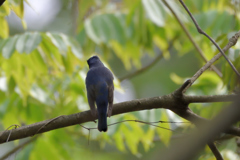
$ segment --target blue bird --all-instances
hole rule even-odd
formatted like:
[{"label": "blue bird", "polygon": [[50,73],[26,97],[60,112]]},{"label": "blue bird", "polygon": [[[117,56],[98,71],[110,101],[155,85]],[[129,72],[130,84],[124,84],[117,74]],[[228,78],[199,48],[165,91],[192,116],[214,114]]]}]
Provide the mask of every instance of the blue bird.
[{"label": "blue bird", "polygon": [[[114,89],[113,80],[114,79],[113,75],[109,69],[105,67],[103,63],[100,60],[98,56],[93,56],[87,60],[87,62],[89,66],[89,70],[85,81],[86,85],[88,102],[90,107],[91,112],[94,117],[98,116],[98,130],[101,132],[106,132],[107,130],[107,115],[109,118],[112,114],[113,100],[114,92],[113,94]],[[97,110],[96,112],[95,103],[97,106]]]}]

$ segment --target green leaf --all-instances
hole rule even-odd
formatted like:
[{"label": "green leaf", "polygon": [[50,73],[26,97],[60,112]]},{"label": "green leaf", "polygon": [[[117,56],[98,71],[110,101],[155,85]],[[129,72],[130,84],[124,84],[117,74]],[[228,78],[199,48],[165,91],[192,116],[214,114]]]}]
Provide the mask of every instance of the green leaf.
[{"label": "green leaf", "polygon": [[195,83],[196,84],[192,86],[191,89],[196,90],[194,91],[198,90],[202,92],[207,95],[210,95],[215,93],[216,95],[217,91],[218,93],[217,86],[222,86],[221,80],[219,76],[217,74],[213,74],[213,71],[205,71],[199,78]]},{"label": "green leaf", "polygon": [[10,1],[11,8],[19,18],[23,19],[24,15],[24,9],[23,0],[13,0],[15,1],[10,0],[9,3]]},{"label": "green leaf", "polygon": [[8,0],[11,5],[15,5],[16,6],[20,4],[22,0]]},{"label": "green leaf", "polygon": [[2,6],[0,8],[0,17],[2,17],[6,16],[10,14],[10,9],[8,1],[4,2]]},{"label": "green leaf", "polygon": [[33,123],[44,120],[45,115],[44,110],[45,112],[44,108],[45,109],[42,105],[44,104],[29,104],[26,109],[25,114],[26,112],[27,119],[29,123]]},{"label": "green leaf", "polygon": [[71,48],[72,53],[79,59],[82,59],[83,57],[83,55],[81,47],[77,42],[76,40],[72,38],[62,34],[60,35],[63,41],[67,46]]},{"label": "green leaf", "polygon": [[38,45],[39,45],[42,40],[40,33],[36,32],[30,33],[31,32],[27,32],[21,35],[18,35],[18,39],[16,43],[16,48],[19,53],[30,53],[35,49],[36,49]]},{"label": "green leaf", "polygon": [[[29,144],[23,148],[22,147],[21,152],[18,152],[16,158],[15,156],[15,160],[18,160],[29,159],[29,157],[31,153],[34,148],[34,144],[32,143],[30,144]],[[31,136],[30,138],[32,138]]]},{"label": "green leaf", "polygon": [[61,154],[59,152],[58,148],[45,137],[42,137],[38,139],[37,140],[35,144],[34,148],[31,153],[30,155],[30,159],[32,160],[47,159],[62,159]]},{"label": "green leaf", "polygon": [[[172,135],[172,131],[166,130],[167,129],[157,128],[157,132],[162,142],[166,145],[168,145],[171,137]],[[160,121],[168,121],[169,119],[167,115],[166,111],[162,110],[161,112],[161,116]],[[169,129],[171,129],[170,124],[168,123],[159,123],[159,126],[162,127]]]},{"label": "green leaf", "polygon": [[60,35],[57,34],[53,34],[48,32],[46,35],[50,38],[53,44],[59,49],[61,54],[64,55],[66,54],[67,48],[67,47]]},{"label": "green leaf", "polygon": [[113,40],[120,42],[118,43],[124,44],[126,40],[126,32],[124,29],[125,24],[125,20],[123,18],[124,15],[122,14],[118,15],[110,14],[102,14],[104,15],[99,15],[94,17],[94,18],[86,20],[85,26],[86,32],[88,35],[94,42],[98,44],[110,42],[108,41]]},{"label": "green leaf", "polygon": [[11,93],[9,94],[13,93],[16,86],[16,83],[13,77],[11,76],[9,80],[8,81],[7,86],[8,84],[8,93]]},{"label": "green leaf", "polygon": [[2,120],[3,118],[6,113],[8,107],[10,103],[10,99],[6,99],[5,101],[1,102],[0,107],[0,116]]},{"label": "green leaf", "polygon": [[26,53],[30,53],[35,49],[36,49],[38,45],[39,45],[42,40],[41,35],[37,32],[33,32],[35,33],[27,33],[29,34],[26,39],[25,42],[25,46],[24,48]]},{"label": "green leaf", "polygon": [[160,0],[142,0],[143,5],[148,16],[152,22],[153,22],[157,25],[161,27],[165,25],[165,21],[166,15],[163,4]]},{"label": "green leaf", "polygon": [[13,36],[15,37],[11,37],[7,39],[2,49],[2,53],[3,57],[8,58],[6,59],[10,58],[15,50],[15,45],[17,38],[17,36]]},{"label": "green leaf", "polygon": [[0,27],[1,25],[0,33],[0,37],[5,38],[7,38],[9,35],[9,27],[7,22],[5,18],[1,17],[0,18]]},{"label": "green leaf", "polygon": [[153,138],[154,140],[155,130],[151,127],[149,127],[146,133],[145,135],[144,133],[144,136],[141,141],[142,141],[142,143],[144,147],[145,151],[148,151],[150,148],[152,144]]},{"label": "green leaf", "polygon": [[29,35],[28,33],[24,33],[26,34],[19,35],[16,43],[16,50],[20,53],[24,53],[25,51],[25,45],[27,45],[26,41]]},{"label": "green leaf", "polygon": [[126,68],[126,69],[130,69],[131,67],[130,59],[131,60],[133,60],[133,63],[139,68],[141,65],[139,58],[138,58],[141,54],[140,48],[136,45],[131,42],[128,42],[125,46],[121,46],[121,44],[120,44],[116,41],[111,41],[110,43],[117,56],[121,59],[124,64]]}]

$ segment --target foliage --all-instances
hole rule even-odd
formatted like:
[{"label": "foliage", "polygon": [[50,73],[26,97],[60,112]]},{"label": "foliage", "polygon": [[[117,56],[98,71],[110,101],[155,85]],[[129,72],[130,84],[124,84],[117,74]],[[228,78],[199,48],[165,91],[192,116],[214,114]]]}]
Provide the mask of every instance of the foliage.
[{"label": "foliage", "polygon": [[[156,49],[163,50],[167,49],[170,41],[175,37],[179,36],[178,40],[174,42],[174,53],[181,57],[192,54],[197,68],[201,67],[204,63],[171,13],[160,0],[134,0],[130,2],[126,0],[118,3],[113,3],[107,0],[100,2],[93,0],[79,1],[78,31],[76,36],[60,33],[33,31],[28,31],[24,18],[24,9],[23,0],[8,0],[0,8],[0,54],[0,71],[1,76],[0,95],[0,112],[1,124],[4,129],[13,124],[29,124],[65,114],[71,114],[88,109],[84,80],[87,70],[86,60],[96,51],[107,65],[118,71],[120,67],[113,67],[107,62],[115,57],[123,64],[125,72],[143,66],[141,59],[154,56]],[[173,133],[163,129],[132,122],[128,122],[112,126],[107,133],[100,133],[96,131],[91,131],[91,141],[96,140],[101,147],[115,146],[120,152],[129,152],[137,156],[144,154],[139,151],[143,146],[145,153],[154,147],[154,137],[159,137],[161,142],[167,146]],[[202,28],[219,43],[221,47],[225,46],[229,37],[240,28],[239,24],[240,16],[232,4],[222,0],[214,1],[185,1],[187,5]],[[23,150],[19,156],[34,159],[54,158],[63,159],[76,159],[80,153],[87,153],[86,144],[80,146],[79,136],[89,137],[88,131],[78,126],[47,132],[33,144]],[[216,63],[222,68],[223,78],[219,78],[213,71],[207,71],[189,91],[190,94],[202,94],[206,95],[230,92],[239,88],[235,75],[230,66],[224,60]],[[218,52],[209,40],[200,35],[193,24],[177,1],[169,1],[170,5],[182,20],[208,59],[214,56]],[[108,123],[124,120],[140,119],[146,121],[172,120],[179,118],[165,111],[155,110],[130,113],[109,118]],[[172,78],[172,82],[167,83],[161,88],[166,95],[187,78],[193,75],[178,72],[181,68],[172,71],[165,66],[161,78],[166,82]],[[206,118],[211,118],[221,109],[222,104],[200,105],[191,105],[194,112]],[[26,32],[12,35],[9,34],[9,26],[6,18],[12,10],[21,20]],[[228,53],[234,65],[240,70],[240,42]],[[140,80],[133,79],[132,81],[136,89],[136,96],[140,97],[140,89],[144,90]],[[151,76],[156,82],[159,77],[155,74],[161,71],[154,68]],[[166,52],[163,57],[167,60],[176,56]],[[160,123],[162,127],[175,129],[179,127]],[[115,78],[116,89],[120,89],[119,81]],[[95,123],[87,123],[87,127],[96,127]],[[79,154],[71,152],[78,152],[75,147],[76,145],[81,148]],[[164,85],[155,82],[159,86]],[[74,3],[69,0],[69,4]],[[164,86],[169,89],[164,90]],[[147,90],[155,90],[151,88]],[[110,159],[112,157],[104,157]]]}]

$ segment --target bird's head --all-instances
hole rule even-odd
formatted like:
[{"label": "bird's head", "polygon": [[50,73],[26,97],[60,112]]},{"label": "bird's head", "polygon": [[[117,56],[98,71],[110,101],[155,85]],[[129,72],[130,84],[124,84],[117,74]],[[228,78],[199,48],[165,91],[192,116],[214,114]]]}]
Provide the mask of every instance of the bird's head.
[{"label": "bird's head", "polygon": [[104,66],[103,65],[103,64],[100,60],[98,56],[93,56],[87,60],[87,62],[89,66],[89,68],[96,67]]}]

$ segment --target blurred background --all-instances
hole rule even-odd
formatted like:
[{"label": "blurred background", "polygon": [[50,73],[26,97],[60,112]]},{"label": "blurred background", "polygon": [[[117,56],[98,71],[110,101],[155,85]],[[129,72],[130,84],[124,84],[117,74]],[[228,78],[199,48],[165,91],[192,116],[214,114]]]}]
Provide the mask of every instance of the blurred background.
[{"label": "blurred background", "polygon": [[[114,103],[136,99],[160,96],[169,94],[179,87],[185,80],[191,77],[209,60],[218,53],[216,49],[208,39],[198,33],[190,18],[177,0],[87,0],[27,0],[8,0],[0,8],[0,129],[3,131],[13,124],[27,125],[62,115],[69,115],[89,109],[86,97],[85,79],[88,68],[86,60],[93,55],[98,55],[107,67],[111,69],[115,76],[115,92]],[[160,159],[159,150],[168,146],[170,142],[179,138],[190,129],[194,127],[188,123],[161,123],[157,125],[174,130],[174,132],[155,127],[134,122],[126,122],[110,126],[107,133],[101,133],[96,130],[89,131],[78,125],[51,131],[43,134],[30,141],[30,137],[0,145],[0,158],[24,142],[29,142],[12,154],[8,159],[80,159],[130,159]],[[213,0],[209,1],[184,1],[202,29],[213,38],[223,48],[228,42],[229,38],[239,31],[240,13],[240,0]],[[215,64],[217,71],[211,69],[205,72],[188,91],[187,95],[211,95],[232,93],[239,89],[235,75],[230,67],[222,57]],[[107,118],[109,124],[123,120],[140,120],[149,122],[160,121],[167,121],[184,122],[186,121],[170,111],[159,109],[128,113]],[[225,159],[234,160],[239,158],[239,139],[231,136],[219,140],[217,145]],[[206,118],[211,118],[219,112],[227,103],[199,104],[190,104],[191,109],[197,114]],[[227,54],[235,66],[240,70],[240,41]],[[215,159],[208,146],[195,157],[196,159]],[[91,122],[82,124],[86,127],[96,127],[96,123]],[[193,43],[199,47],[201,51],[196,50]],[[188,32],[194,41],[189,41]],[[185,32],[180,23],[186,28]]]}]

